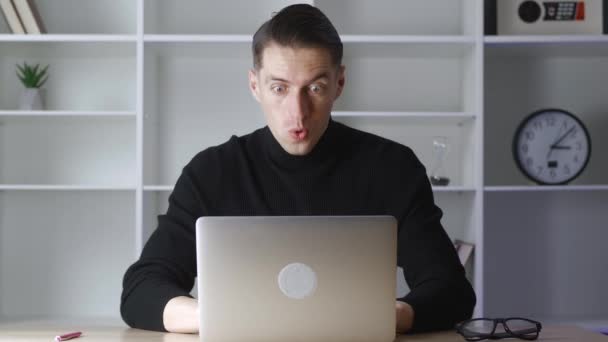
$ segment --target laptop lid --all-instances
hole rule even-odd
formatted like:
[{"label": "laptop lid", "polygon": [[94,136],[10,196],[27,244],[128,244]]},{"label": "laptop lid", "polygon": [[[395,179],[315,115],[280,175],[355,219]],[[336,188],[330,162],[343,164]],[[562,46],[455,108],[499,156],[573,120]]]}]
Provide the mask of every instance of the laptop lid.
[{"label": "laptop lid", "polygon": [[395,337],[395,317],[397,222],[392,216],[310,216],[276,217],[201,217],[196,223],[198,290],[201,341],[393,341]]}]

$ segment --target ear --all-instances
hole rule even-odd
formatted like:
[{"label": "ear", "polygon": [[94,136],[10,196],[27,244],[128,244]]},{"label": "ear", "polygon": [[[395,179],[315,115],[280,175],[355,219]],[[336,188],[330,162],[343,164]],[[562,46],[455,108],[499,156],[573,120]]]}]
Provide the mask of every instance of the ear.
[{"label": "ear", "polygon": [[341,94],[344,88],[345,84],[345,66],[342,64],[339,68],[337,80],[337,88],[336,95],[334,100],[338,98]]},{"label": "ear", "polygon": [[256,70],[254,69],[250,69],[248,73],[249,85],[250,90],[254,98],[259,102],[260,102],[260,89],[259,85],[258,74]]}]

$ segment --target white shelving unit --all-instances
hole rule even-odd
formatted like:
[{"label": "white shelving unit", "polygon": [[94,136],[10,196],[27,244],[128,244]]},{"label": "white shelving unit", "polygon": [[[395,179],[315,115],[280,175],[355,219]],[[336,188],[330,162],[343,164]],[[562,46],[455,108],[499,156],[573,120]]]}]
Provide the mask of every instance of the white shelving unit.
[{"label": "white shelving unit", "polygon": [[[493,152],[493,156],[487,157],[485,166],[484,245],[487,252],[485,258],[484,287],[486,295],[485,312],[489,315],[521,314],[535,317],[546,322],[572,323],[591,328],[608,327],[608,310],[600,305],[608,300],[606,293],[600,286],[608,281],[608,259],[601,242],[608,238],[606,227],[608,195],[608,162],[606,148],[608,141],[605,131],[608,126],[608,99],[603,89],[608,81],[608,38],[599,36],[506,36],[485,38],[485,147]],[[574,113],[586,124],[592,138],[592,155],[586,170],[572,184],[561,186],[538,186],[529,183],[512,162],[511,143],[514,129],[525,116],[536,110],[549,107],[566,109]]]},{"label": "white shelving unit", "polygon": [[[226,141],[232,134],[244,135],[265,124],[261,110],[247,89],[247,71],[252,65],[250,47],[253,31],[274,12],[296,0],[245,1],[153,0],[37,0],[48,35],[13,35],[0,20],[0,320],[86,316],[117,318],[122,276],[156,226],[157,216],[166,210],[168,197],[183,166],[200,150]],[[504,316],[514,314],[575,322],[608,319],[608,309],[591,301],[606,302],[605,293],[594,283],[606,283],[606,260],[596,248],[607,234],[600,224],[608,219],[602,205],[608,198],[608,164],[605,159],[603,128],[607,127],[605,84],[608,77],[608,41],[604,36],[506,37],[483,36],[483,1],[320,0],[307,2],[320,7],[336,25],[345,45],[347,88],[334,107],[333,119],[390,138],[412,147],[424,164],[430,167],[433,136],[448,136],[451,146],[446,169],[451,179],[449,186],[432,188],[444,215],[442,222],[450,236],[477,244],[473,264],[466,269],[479,297],[475,315]],[[527,112],[540,105],[565,106],[579,114],[592,130],[593,154],[588,169],[572,186],[544,187],[529,185],[517,171],[509,149],[514,128]],[[20,89],[13,65],[23,61],[51,64],[44,111],[17,111]],[[575,267],[572,278],[560,272]]]}]

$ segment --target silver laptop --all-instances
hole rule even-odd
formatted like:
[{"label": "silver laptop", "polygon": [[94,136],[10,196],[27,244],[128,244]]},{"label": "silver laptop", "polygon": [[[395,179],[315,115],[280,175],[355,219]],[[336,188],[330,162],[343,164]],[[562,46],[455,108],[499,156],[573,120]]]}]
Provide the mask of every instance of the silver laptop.
[{"label": "silver laptop", "polygon": [[395,337],[395,318],[397,222],[392,216],[312,216],[276,217],[201,217],[196,222],[198,293],[200,313],[200,339],[206,341],[393,341]]}]

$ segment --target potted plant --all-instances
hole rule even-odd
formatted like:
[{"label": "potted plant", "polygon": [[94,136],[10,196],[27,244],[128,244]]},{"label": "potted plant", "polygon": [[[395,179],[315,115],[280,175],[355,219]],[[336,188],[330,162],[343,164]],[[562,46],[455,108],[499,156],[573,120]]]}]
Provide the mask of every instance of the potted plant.
[{"label": "potted plant", "polygon": [[43,68],[38,64],[32,66],[24,62],[23,65],[16,64],[18,69],[17,74],[18,77],[26,88],[22,92],[20,104],[20,109],[25,110],[39,110],[44,108],[44,101],[41,92],[41,88],[49,78],[47,73],[49,65],[48,65]]}]

